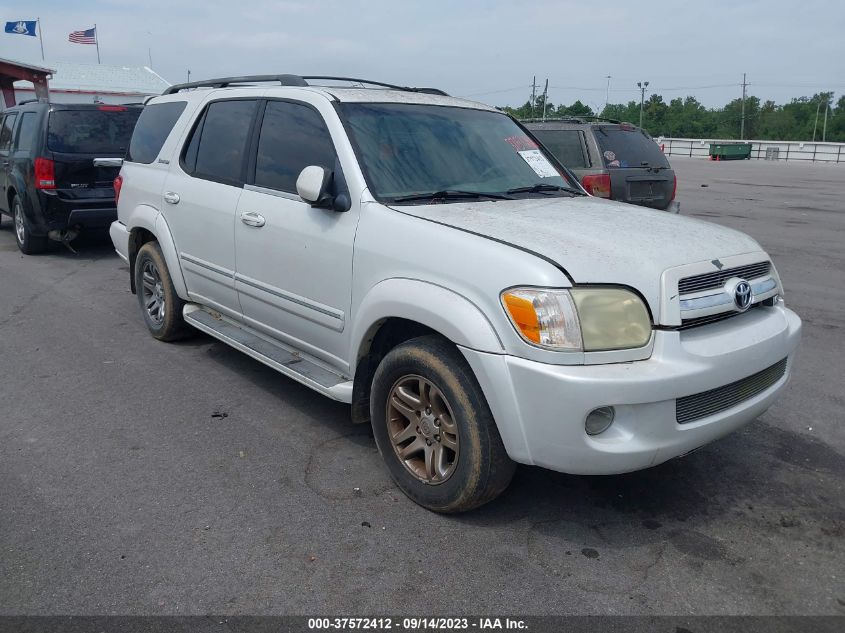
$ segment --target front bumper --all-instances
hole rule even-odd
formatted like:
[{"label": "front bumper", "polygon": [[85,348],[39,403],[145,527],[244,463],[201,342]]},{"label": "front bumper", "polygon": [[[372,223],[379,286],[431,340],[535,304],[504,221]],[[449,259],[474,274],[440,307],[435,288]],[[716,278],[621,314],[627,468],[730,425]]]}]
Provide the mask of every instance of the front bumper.
[{"label": "front bumper", "polygon": [[[650,467],[686,453],[727,434],[757,418],[774,402],[789,380],[802,325],[798,315],[780,305],[747,313],[721,322],[685,331],[657,331],[652,355],[648,360],[602,365],[550,365],[507,355],[495,355],[462,348],[484,391],[510,456],[515,460],[573,474],[616,474]],[[709,391],[748,377],[771,366],[787,357],[786,374],[765,390],[725,410],[683,425],[676,421],[676,398]],[[584,429],[585,418],[594,408],[611,405],[615,407],[615,421],[608,430],[598,436],[588,436]]]}]

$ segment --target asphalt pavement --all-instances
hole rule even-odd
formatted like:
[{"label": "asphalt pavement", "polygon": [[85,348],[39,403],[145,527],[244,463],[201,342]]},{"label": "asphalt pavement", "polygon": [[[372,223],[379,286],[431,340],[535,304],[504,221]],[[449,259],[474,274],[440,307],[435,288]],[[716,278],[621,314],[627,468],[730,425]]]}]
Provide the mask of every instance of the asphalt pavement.
[{"label": "asphalt pavement", "polygon": [[411,503],[390,482],[367,428],[350,424],[348,407],[326,399],[203,334],[178,344],[159,343],[146,333],[125,267],[104,236],[76,241],[77,255],[59,246],[47,255],[27,257],[17,251],[8,217],[0,224],[0,614],[540,614],[845,614],[845,245],[845,167],[757,162],[711,162],[673,157],[683,214],[748,231],[771,253],[785,286],[786,302],[804,318],[804,337],[790,386],[773,408],[744,429],[686,457],[639,473],[608,477],[569,476],[521,466],[504,496],[478,511],[460,516],[438,516]]}]

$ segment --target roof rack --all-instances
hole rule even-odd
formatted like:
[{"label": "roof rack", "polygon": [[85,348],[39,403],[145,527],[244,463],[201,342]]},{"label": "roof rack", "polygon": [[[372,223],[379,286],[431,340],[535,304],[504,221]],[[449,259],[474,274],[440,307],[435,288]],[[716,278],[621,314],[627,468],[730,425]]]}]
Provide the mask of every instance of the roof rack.
[{"label": "roof rack", "polygon": [[229,87],[234,85],[270,82],[278,82],[283,86],[305,87],[311,85],[307,80],[326,81],[347,81],[355,84],[368,85],[403,91],[448,96],[444,91],[434,88],[421,88],[395,85],[381,82],[357,78],[333,76],[303,76],[287,74],[279,75],[259,75],[219,78],[173,85],[167,88],[162,94],[166,95],[173,94],[186,90],[204,87],[215,88]]},{"label": "roof rack", "polygon": [[554,122],[561,122],[584,123],[591,121],[598,121],[621,125],[622,121],[602,117],[593,115],[585,115],[583,116],[568,116],[549,118],[544,119],[538,118],[532,118],[520,119],[520,122],[527,123]]}]

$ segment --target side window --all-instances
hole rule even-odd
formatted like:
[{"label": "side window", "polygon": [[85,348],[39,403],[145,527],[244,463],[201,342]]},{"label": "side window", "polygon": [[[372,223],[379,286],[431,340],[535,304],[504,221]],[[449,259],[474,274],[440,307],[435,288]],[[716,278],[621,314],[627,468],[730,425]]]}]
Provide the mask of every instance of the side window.
[{"label": "side window", "polygon": [[537,137],[562,164],[570,168],[582,168],[587,167],[587,163],[584,148],[582,133],[577,130],[537,130],[533,132]]},{"label": "side window", "polygon": [[244,162],[250,129],[256,110],[257,100],[227,100],[210,103],[192,133],[182,158],[182,166],[189,173],[197,177],[237,185],[243,183]]},{"label": "side window", "polygon": [[335,152],[329,132],[322,117],[317,111],[306,105],[279,101],[268,101],[260,130],[257,152],[255,172],[255,185],[296,194],[296,180],[303,169],[310,165],[318,165],[335,171]]},{"label": "side window", "polygon": [[22,114],[21,121],[18,130],[15,146],[17,151],[28,151],[32,149],[35,143],[35,137],[37,125],[37,114],[33,112],[26,112]]},{"label": "side window", "polygon": [[10,149],[12,138],[12,133],[17,116],[17,113],[13,113],[5,116],[3,120],[2,125],[0,128],[0,151],[7,151]]},{"label": "side window", "polygon": [[146,106],[138,119],[132,135],[126,161],[149,164],[155,160],[179,117],[185,109],[187,102],[177,101],[150,105]]}]

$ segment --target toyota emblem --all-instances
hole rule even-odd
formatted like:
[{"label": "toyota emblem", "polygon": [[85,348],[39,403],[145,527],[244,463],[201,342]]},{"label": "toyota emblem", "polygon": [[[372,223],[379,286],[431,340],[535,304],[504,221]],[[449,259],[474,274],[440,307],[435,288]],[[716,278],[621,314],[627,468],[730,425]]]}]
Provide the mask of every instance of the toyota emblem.
[{"label": "toyota emblem", "polygon": [[750,284],[746,280],[741,280],[734,286],[733,296],[735,305],[738,311],[743,312],[750,308],[752,300],[752,289]]}]

